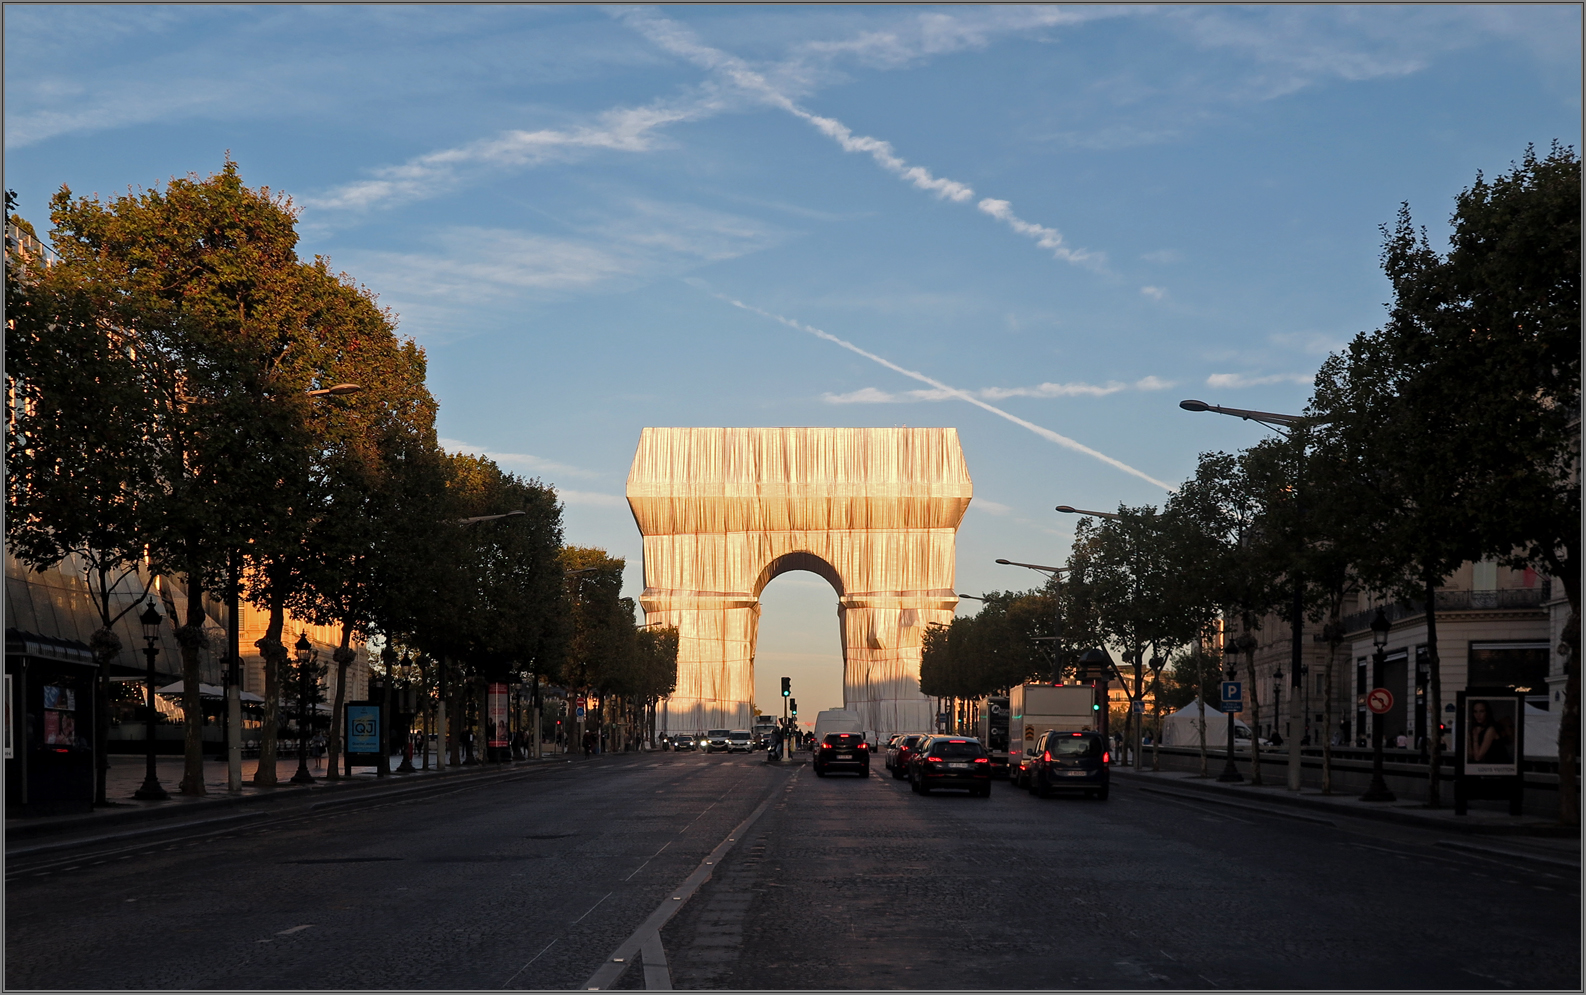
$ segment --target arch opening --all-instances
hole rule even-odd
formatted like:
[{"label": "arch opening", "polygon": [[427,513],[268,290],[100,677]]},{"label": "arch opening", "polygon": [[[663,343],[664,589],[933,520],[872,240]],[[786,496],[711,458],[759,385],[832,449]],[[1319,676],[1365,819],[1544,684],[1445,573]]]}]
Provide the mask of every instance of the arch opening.
[{"label": "arch opening", "polygon": [[825,579],[832,587],[840,599],[845,593],[843,581],[836,568],[830,563],[815,553],[800,550],[787,553],[770,560],[756,578],[751,593],[757,600],[769,582],[784,573],[802,571],[813,573]]}]

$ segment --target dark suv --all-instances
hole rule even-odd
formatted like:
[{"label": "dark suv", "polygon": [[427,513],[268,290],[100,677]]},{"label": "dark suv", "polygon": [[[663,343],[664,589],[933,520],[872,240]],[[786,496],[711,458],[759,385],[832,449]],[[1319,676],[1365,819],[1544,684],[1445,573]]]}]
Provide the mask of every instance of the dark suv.
[{"label": "dark suv", "polygon": [[1110,758],[1104,738],[1099,732],[1068,732],[1055,730],[1044,733],[1037,741],[1029,775],[1029,789],[1040,797],[1050,797],[1058,790],[1078,790],[1105,801],[1108,797],[1110,777],[1108,769]]},{"label": "dark suv", "polygon": [[812,763],[816,775],[823,777],[831,771],[850,771],[868,778],[870,754],[869,746],[862,733],[831,733],[815,748]]},{"label": "dark suv", "polygon": [[908,734],[895,737],[887,752],[885,764],[895,779],[901,779],[907,776],[908,762],[915,748],[925,736],[918,734]]},{"label": "dark suv", "polygon": [[909,761],[908,775],[913,791],[924,795],[937,788],[962,788],[979,797],[991,797],[990,758],[977,738],[937,735],[922,739]]}]

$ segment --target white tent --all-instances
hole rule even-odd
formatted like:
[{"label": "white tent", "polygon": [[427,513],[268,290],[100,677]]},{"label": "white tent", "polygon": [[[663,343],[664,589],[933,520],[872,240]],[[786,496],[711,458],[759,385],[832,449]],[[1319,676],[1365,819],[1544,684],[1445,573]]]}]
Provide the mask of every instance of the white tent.
[{"label": "white tent", "polygon": [[1545,710],[1527,703],[1524,712],[1523,748],[1525,757],[1556,758],[1558,751],[1558,737],[1560,722],[1560,711],[1551,709]]},{"label": "white tent", "polygon": [[[1200,714],[1198,701],[1193,701],[1186,706],[1162,718],[1162,746],[1198,747],[1200,742],[1199,735]],[[1213,748],[1226,747],[1226,716],[1215,706],[1207,704],[1205,712],[1207,746]],[[1248,742],[1250,731],[1249,726],[1235,715],[1236,740]]]}]

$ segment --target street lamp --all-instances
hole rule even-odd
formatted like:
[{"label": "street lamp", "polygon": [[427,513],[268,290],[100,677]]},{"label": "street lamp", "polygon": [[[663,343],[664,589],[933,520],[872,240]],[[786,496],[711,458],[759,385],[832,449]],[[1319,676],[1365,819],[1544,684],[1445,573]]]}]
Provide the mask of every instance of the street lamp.
[{"label": "street lamp", "polygon": [[1075,514],[1086,516],[1117,520],[1121,516],[1116,513],[1095,511],[1079,509],[1066,505],[1056,506],[1055,510],[1061,513],[1068,514]]},{"label": "street lamp", "polygon": [[514,510],[506,513],[477,516],[455,520],[457,524],[472,524],[477,522],[495,520],[516,517],[526,515],[526,511],[522,510]]},{"label": "street lamp", "polygon": [[[409,703],[413,697],[412,678],[412,666],[409,653],[405,650],[396,668],[403,681],[402,701],[404,714],[412,715],[413,711]],[[402,773],[416,772],[412,762],[412,731],[410,725],[401,763],[395,772]]]},{"label": "street lamp", "polygon": [[146,763],[146,775],[143,785],[134,793],[134,797],[141,800],[166,800],[170,797],[160,784],[156,772],[156,724],[158,716],[155,695],[155,660],[159,652],[155,644],[159,637],[159,628],[163,618],[150,599],[144,612],[139,619],[147,645],[144,651],[147,662]]},{"label": "street lamp", "polygon": [[307,397],[341,396],[359,392],[363,389],[361,385],[350,383],[343,383],[327,388],[304,391]]},{"label": "street lamp", "polygon": [[[1303,577],[1298,569],[1292,573],[1293,593],[1289,622],[1291,627],[1291,676],[1290,732],[1300,725],[1302,717],[1299,712],[1301,705],[1304,610],[1303,591]],[[1278,432],[1287,439],[1293,439],[1290,430],[1316,424],[1327,424],[1326,419],[1212,405],[1200,400],[1187,399],[1180,402],[1180,408],[1193,412],[1209,411],[1259,423]],[[1299,738],[1291,736],[1289,746],[1287,788],[1298,793],[1301,788],[1301,755]]]},{"label": "street lamp", "polygon": [[1302,416],[1235,408],[1209,404],[1201,400],[1187,399],[1179,402],[1179,407],[1187,411],[1196,412],[1210,411],[1215,413],[1238,417],[1244,420],[1253,421],[1274,429],[1287,436],[1286,430],[1306,423],[1310,420]]},{"label": "street lamp", "polygon": [[1049,574],[1054,594],[1054,633],[1050,638],[1034,637],[1036,641],[1049,641],[1053,643],[1054,679],[1061,681],[1063,674],[1062,623],[1060,594],[1061,574],[1071,569],[1067,567],[1055,567],[1021,562],[1000,558],[994,561],[1000,565],[1014,565]]},{"label": "street lamp", "polygon": [[307,735],[309,686],[312,675],[311,665],[317,653],[304,633],[300,632],[299,638],[294,645],[295,656],[299,664],[298,757],[298,769],[289,782],[296,784],[310,784],[316,782],[307,765]]},{"label": "street lamp", "polygon": [[[1390,802],[1396,800],[1396,796],[1387,788],[1383,775],[1383,716],[1373,713],[1373,758],[1372,779],[1366,792],[1361,796],[1361,800],[1373,802]],[[1379,606],[1371,625],[1374,648],[1372,689],[1380,685],[1386,658],[1385,648],[1392,625]]]}]

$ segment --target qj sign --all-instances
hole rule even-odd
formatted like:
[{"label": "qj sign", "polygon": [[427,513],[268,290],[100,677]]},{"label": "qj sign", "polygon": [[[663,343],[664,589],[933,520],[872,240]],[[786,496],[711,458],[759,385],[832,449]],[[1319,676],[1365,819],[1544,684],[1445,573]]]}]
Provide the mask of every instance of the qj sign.
[{"label": "qj sign", "polygon": [[375,754],[380,752],[379,707],[370,705],[347,705],[347,724],[348,732],[347,751],[352,754]]}]

